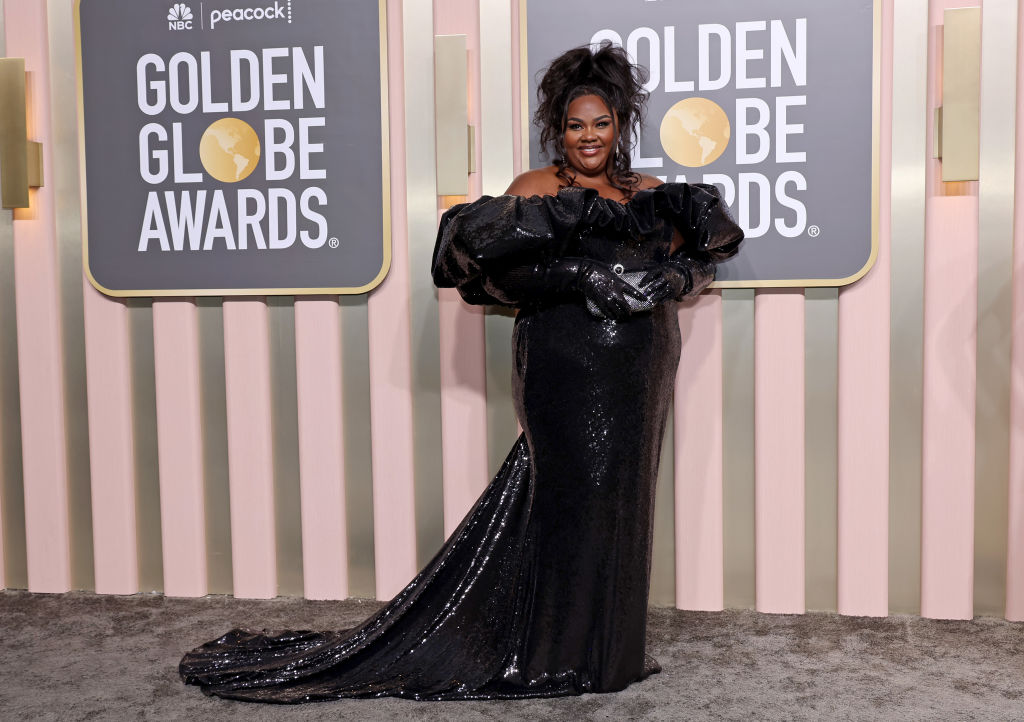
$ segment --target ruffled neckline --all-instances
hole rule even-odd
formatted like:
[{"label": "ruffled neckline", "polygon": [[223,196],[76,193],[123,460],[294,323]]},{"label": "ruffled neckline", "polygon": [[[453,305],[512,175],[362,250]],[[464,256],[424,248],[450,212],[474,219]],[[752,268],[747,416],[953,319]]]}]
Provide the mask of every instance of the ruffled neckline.
[{"label": "ruffled neckline", "polygon": [[527,205],[544,208],[550,216],[572,218],[576,229],[584,227],[598,228],[619,235],[636,238],[653,233],[664,232],[666,221],[683,232],[696,228],[699,222],[719,200],[714,187],[695,184],[666,182],[654,187],[639,190],[627,201],[623,202],[601,196],[597,189],[579,186],[562,187],[554,195],[510,196]]},{"label": "ruffled neckline", "polygon": [[529,196],[519,196],[531,201],[538,200],[543,203],[545,199],[551,198],[560,199],[563,194],[570,195],[578,193],[583,193],[587,201],[593,202],[598,200],[623,207],[627,207],[641,199],[641,195],[650,195],[657,191],[664,191],[667,186],[674,185],[679,186],[684,184],[662,182],[657,186],[641,189],[635,192],[632,197],[625,201],[621,201],[601,196],[597,189],[583,186],[567,186],[559,188],[554,194],[536,194]]}]

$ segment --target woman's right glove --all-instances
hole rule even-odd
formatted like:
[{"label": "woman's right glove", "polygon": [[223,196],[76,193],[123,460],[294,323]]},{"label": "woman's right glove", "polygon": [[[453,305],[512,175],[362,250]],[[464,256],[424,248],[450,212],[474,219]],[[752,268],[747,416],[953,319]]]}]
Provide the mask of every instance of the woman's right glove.
[{"label": "woman's right glove", "polygon": [[638,302],[647,302],[647,298],[643,293],[626,282],[605,265],[590,259],[567,257],[548,262],[516,267],[500,273],[489,273],[484,282],[485,290],[499,300],[510,305],[524,305],[534,303],[549,303],[580,296],[590,301],[608,318],[620,320],[628,316],[631,311],[626,297],[631,297]]},{"label": "woman's right glove", "polygon": [[586,300],[590,301],[608,318],[620,320],[630,315],[631,309],[626,297],[631,297],[637,302],[644,304],[648,303],[648,298],[643,292],[629,284],[605,265],[590,260],[574,259],[582,261],[577,286]]}]

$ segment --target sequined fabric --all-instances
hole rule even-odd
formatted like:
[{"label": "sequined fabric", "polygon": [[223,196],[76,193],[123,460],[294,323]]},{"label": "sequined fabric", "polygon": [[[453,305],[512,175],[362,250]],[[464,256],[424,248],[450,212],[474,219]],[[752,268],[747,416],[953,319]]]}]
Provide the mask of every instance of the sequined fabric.
[{"label": "sequined fabric", "polygon": [[734,253],[742,237],[709,187],[666,184],[620,204],[583,189],[566,188],[555,196],[486,198],[451,209],[442,220],[432,268],[436,285],[457,288],[469,302],[518,305],[513,335],[515,409],[524,430],[492,482],[433,560],[390,602],[358,628],[333,632],[258,632],[237,629],[186,654],[180,665],[181,678],[213,695],[242,700],[291,703],[350,697],[393,696],[424,700],[524,698],[616,691],[661,669],[645,650],[655,488],[660,447],[681,344],[674,301],[616,322],[595,318],[581,301],[540,304],[516,296],[516,288],[494,288],[492,274],[511,265],[572,255],[625,265],[667,261],[674,225],[685,241],[672,260],[693,265],[695,293],[713,278],[714,263]]}]

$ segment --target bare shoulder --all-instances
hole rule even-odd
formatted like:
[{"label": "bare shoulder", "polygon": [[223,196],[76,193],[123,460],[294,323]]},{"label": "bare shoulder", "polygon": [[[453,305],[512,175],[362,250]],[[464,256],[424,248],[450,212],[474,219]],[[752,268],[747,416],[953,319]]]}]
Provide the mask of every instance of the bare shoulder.
[{"label": "bare shoulder", "polygon": [[663,181],[656,177],[642,173],[636,173],[640,178],[640,183],[638,190],[654,188],[663,184]]},{"label": "bare shoulder", "polygon": [[553,195],[557,193],[560,185],[559,180],[555,174],[556,170],[555,166],[549,166],[544,168],[526,171],[515,178],[505,193],[509,195],[516,195],[526,197],[537,195]]}]

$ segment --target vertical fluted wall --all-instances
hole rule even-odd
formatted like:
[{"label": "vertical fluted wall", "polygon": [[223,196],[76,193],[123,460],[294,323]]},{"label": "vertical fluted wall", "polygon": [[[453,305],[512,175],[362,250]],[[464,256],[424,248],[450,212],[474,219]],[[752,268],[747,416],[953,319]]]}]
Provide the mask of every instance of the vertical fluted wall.
[{"label": "vertical fluted wall", "polygon": [[[32,101],[31,134],[45,145],[47,186],[33,193],[33,208],[0,217],[0,588],[130,594],[344,597],[391,597],[427,561],[482,490],[518,434],[509,396],[511,316],[469,306],[430,285],[428,266],[438,214],[455,199],[438,199],[434,180],[433,36],[466,35],[470,121],[478,132],[468,198],[500,194],[523,165],[519,0],[385,0],[393,263],[386,282],[365,297],[114,300],[98,293],[82,278],[79,157],[72,0],[1,0],[0,52],[26,58]],[[946,0],[880,0],[876,6],[878,261],[864,279],[844,289],[712,291],[679,310],[684,346],[660,476],[652,601],[692,609],[751,607],[775,613],[821,609],[878,617],[892,611],[958,618],[982,613],[1024,620],[1024,200],[1024,71],[1024,20],[1013,0],[983,1],[982,160],[980,183],[942,184],[930,153],[932,108],[940,104],[942,10],[956,4]]]}]

